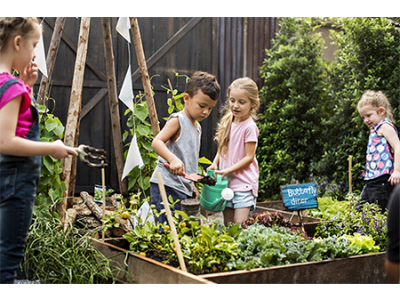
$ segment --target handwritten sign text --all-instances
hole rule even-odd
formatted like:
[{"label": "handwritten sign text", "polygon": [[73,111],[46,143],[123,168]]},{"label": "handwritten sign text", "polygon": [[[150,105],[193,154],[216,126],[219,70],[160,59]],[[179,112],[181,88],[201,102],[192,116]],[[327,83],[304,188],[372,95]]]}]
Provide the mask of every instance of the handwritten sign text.
[{"label": "handwritten sign text", "polygon": [[297,210],[314,208],[318,207],[316,187],[315,188],[315,183],[307,183],[305,184],[297,184],[281,186],[281,192],[283,201],[285,207],[292,211]]}]

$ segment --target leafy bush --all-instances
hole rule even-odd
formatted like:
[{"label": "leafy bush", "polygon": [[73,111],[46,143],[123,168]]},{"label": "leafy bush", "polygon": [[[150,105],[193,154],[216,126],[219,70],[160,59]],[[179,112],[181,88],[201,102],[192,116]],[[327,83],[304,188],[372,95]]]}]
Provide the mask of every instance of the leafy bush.
[{"label": "leafy bush", "polygon": [[388,18],[338,18],[332,19],[340,31],[331,31],[331,36],[337,45],[336,62],[329,63],[321,59],[322,47],[322,39],[313,30],[316,20],[308,18],[283,18],[280,29],[272,49],[266,51],[268,57],[260,68],[260,73],[266,84],[260,91],[260,98],[265,108],[258,123],[260,131],[257,155],[260,171],[260,198],[275,198],[279,192],[279,185],[291,183],[292,178],[306,182],[308,174],[314,174],[330,182],[343,183],[344,189],[348,190],[348,156],[353,156],[352,181],[354,188],[361,190],[363,183],[358,177],[365,165],[365,153],[368,137],[368,127],[364,125],[355,107],[364,92],[369,89],[383,91],[391,102],[395,120],[400,120],[400,33]]},{"label": "leafy bush", "polygon": [[341,32],[332,31],[331,35],[338,47],[336,55],[337,59],[331,74],[332,85],[329,96],[330,100],[334,105],[329,120],[327,120],[325,130],[323,134],[332,137],[324,148],[324,153],[320,161],[312,165],[310,172],[327,176],[328,180],[335,180],[339,182],[344,182],[348,187],[348,157],[352,154],[353,166],[352,179],[355,189],[361,189],[363,185],[362,180],[358,178],[365,166],[365,153],[370,129],[363,122],[356,108],[357,103],[366,90],[382,90],[391,103],[395,120],[400,121],[400,33],[387,18],[339,18],[334,20]]},{"label": "leafy bush", "polygon": [[316,20],[311,18],[286,18],[281,21],[281,28],[271,50],[266,50],[268,57],[261,67],[260,72],[265,81],[265,86],[261,88],[260,95],[261,103],[267,107],[257,123],[260,131],[257,155],[260,171],[260,182],[259,189],[260,197],[269,198],[278,195],[280,185],[289,184],[293,178],[302,181],[308,178],[310,164],[322,155],[324,146],[327,141],[323,133],[323,120],[329,117],[326,107],[328,102],[327,86],[328,87],[327,77],[328,64],[321,58],[323,46],[323,40],[319,34],[312,32],[316,25]]}]

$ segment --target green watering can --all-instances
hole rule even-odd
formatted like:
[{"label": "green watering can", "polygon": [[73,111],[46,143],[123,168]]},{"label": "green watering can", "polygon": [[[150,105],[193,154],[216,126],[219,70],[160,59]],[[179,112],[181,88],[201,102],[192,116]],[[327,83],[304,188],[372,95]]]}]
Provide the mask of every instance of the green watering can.
[{"label": "green watering can", "polygon": [[[203,185],[202,192],[200,196],[200,205],[205,209],[209,211],[215,212],[219,212],[225,210],[226,201],[232,199],[234,194],[231,189],[227,188],[228,184],[228,181],[225,177],[223,180],[221,174],[217,174],[217,181],[215,186],[210,186],[206,184]],[[207,174],[214,178],[214,170],[208,170]]]}]

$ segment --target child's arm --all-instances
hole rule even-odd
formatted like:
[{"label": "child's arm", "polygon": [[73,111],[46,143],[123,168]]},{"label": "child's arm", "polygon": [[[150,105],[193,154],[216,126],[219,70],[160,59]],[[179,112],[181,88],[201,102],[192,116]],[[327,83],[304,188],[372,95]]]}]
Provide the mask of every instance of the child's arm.
[{"label": "child's arm", "polygon": [[223,179],[227,174],[243,169],[252,163],[254,159],[256,150],[256,142],[248,142],[246,143],[245,144],[245,156],[240,161],[228,168],[223,170],[213,172],[215,173],[213,174],[221,174]]},{"label": "child's arm", "polygon": [[220,157],[220,155],[218,151],[214,159],[212,164],[206,169],[208,170],[218,170],[218,166]]},{"label": "child's arm", "polygon": [[389,179],[389,180],[393,186],[400,183],[400,142],[398,137],[394,128],[387,124],[383,124],[380,128],[379,132],[383,134],[390,145],[394,151],[394,170]]},{"label": "child's arm", "polygon": [[152,146],[156,153],[162,157],[169,162],[170,166],[170,170],[173,174],[177,175],[184,171],[184,165],[182,161],[174,154],[169,150],[165,144],[169,139],[175,140],[180,132],[180,126],[178,117],[174,117],[167,121],[165,125],[161,131],[157,135],[152,142]]},{"label": "child's arm", "polygon": [[37,156],[50,155],[57,159],[65,157],[69,154],[77,155],[76,151],[70,147],[66,146],[59,140],[55,142],[38,142],[15,136],[16,129],[19,109],[22,98],[22,96],[18,96],[7,103],[0,110],[0,126],[1,130],[0,137],[0,153],[8,155],[20,156],[24,157],[29,156]]}]

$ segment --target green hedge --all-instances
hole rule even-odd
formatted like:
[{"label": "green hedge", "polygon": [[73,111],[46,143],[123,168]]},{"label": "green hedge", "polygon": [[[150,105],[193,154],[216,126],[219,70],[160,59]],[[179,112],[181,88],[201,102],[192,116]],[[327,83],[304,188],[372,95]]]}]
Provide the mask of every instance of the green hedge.
[{"label": "green hedge", "polygon": [[338,47],[336,55],[337,61],[332,63],[322,59],[323,39],[314,30],[320,20],[313,18],[283,18],[280,23],[281,27],[275,39],[271,50],[266,50],[267,57],[260,69],[261,76],[265,81],[265,86],[260,89],[260,98],[265,109],[261,114],[258,123],[260,131],[257,155],[260,171],[260,199],[271,198],[279,198],[279,185],[290,183],[294,179],[304,182],[309,180],[309,175],[323,177],[333,182],[342,183],[348,188],[348,156],[353,155],[353,189],[362,189],[362,181],[357,178],[364,167],[366,146],[369,130],[363,123],[356,109],[356,104],[365,90],[372,89],[384,91],[393,106],[395,119],[400,121],[399,109],[400,93],[400,31],[386,18],[337,18],[333,20],[340,30],[336,32],[332,30],[331,35]]}]

